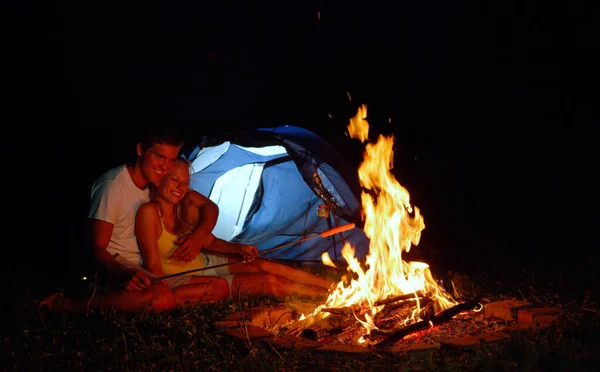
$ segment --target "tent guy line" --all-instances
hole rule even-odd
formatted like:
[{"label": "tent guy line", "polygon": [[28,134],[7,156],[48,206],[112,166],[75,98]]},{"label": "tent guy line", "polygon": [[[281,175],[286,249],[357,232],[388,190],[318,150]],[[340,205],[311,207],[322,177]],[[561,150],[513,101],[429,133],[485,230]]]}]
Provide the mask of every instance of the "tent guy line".
[{"label": "tent guy line", "polygon": [[[261,256],[263,254],[270,252],[295,244],[318,237],[325,238],[354,228],[356,224],[352,223],[348,223],[325,231],[296,241],[286,243],[263,251],[258,254],[257,257]],[[225,266],[232,264],[243,263],[247,263],[249,260],[241,260],[200,268],[181,272],[160,277],[153,278],[150,280],[155,281],[170,278],[195,272],[207,270]]]}]

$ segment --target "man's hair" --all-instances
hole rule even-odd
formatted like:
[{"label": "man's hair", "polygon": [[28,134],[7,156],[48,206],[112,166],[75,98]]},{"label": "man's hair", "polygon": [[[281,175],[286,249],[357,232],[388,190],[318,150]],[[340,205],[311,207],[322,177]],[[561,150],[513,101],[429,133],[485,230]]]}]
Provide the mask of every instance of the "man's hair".
[{"label": "man's hair", "polygon": [[171,128],[167,129],[150,129],[142,139],[140,142],[143,151],[147,150],[156,144],[163,144],[175,146],[180,147],[180,148],[184,146],[184,140],[179,132]]}]

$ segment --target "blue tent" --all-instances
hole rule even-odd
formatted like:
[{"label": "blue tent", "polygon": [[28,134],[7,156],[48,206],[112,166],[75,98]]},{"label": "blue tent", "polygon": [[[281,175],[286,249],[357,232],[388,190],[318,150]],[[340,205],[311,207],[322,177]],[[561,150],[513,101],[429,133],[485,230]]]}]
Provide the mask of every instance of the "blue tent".
[{"label": "blue tent", "polygon": [[[355,256],[360,259],[366,256],[370,242],[362,229],[360,191],[357,174],[330,144],[316,134],[301,127],[286,125],[273,128],[262,128],[242,131],[214,137],[204,137],[184,150],[184,156],[192,162],[193,174],[191,180],[191,188],[207,196],[219,205],[220,211],[218,220],[213,233],[222,239],[247,243],[256,245],[261,252],[290,242],[287,247],[267,253],[262,257],[278,259],[303,261],[320,260],[323,252],[328,252],[332,260],[343,262],[341,250],[346,241],[355,248]],[[306,238],[333,228],[354,222],[355,228],[327,237]],[[306,239],[296,244],[290,243]]]}]

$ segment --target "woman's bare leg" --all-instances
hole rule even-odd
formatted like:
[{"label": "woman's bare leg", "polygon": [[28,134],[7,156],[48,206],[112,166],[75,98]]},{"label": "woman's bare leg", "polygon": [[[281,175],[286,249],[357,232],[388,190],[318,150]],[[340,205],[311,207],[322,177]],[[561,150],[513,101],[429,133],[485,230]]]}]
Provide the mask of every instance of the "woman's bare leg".
[{"label": "woman's bare leg", "polygon": [[225,300],[230,297],[230,291],[229,284],[226,279],[214,276],[192,276],[188,284],[177,287],[173,289],[173,294],[176,306],[177,307],[181,307],[187,302],[212,302]]},{"label": "woman's bare leg", "polygon": [[237,297],[238,294],[246,295],[267,294],[279,297],[289,296],[295,294],[313,297],[319,297],[327,295],[327,290],[321,287],[300,283],[293,281],[281,276],[267,273],[260,272],[258,273],[238,274],[234,276],[232,283],[232,295]]},{"label": "woman's bare leg", "polygon": [[[235,275],[239,274],[258,273],[262,272],[272,274],[286,278],[294,282],[322,288],[329,289],[334,282],[334,281],[314,274],[307,271],[276,262],[260,259],[256,259],[248,263],[229,264],[228,268],[230,273]],[[235,262],[237,259],[231,257],[230,262]]]}]

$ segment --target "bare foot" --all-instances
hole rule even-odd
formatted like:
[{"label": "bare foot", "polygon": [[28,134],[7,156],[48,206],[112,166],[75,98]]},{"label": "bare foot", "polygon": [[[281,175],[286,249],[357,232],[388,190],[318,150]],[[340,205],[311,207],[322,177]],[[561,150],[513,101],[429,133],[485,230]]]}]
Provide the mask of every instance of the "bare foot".
[{"label": "bare foot", "polygon": [[66,310],[67,308],[66,303],[67,299],[62,291],[60,291],[50,295],[43,299],[40,303],[40,307],[47,307],[51,309],[58,310]]}]

